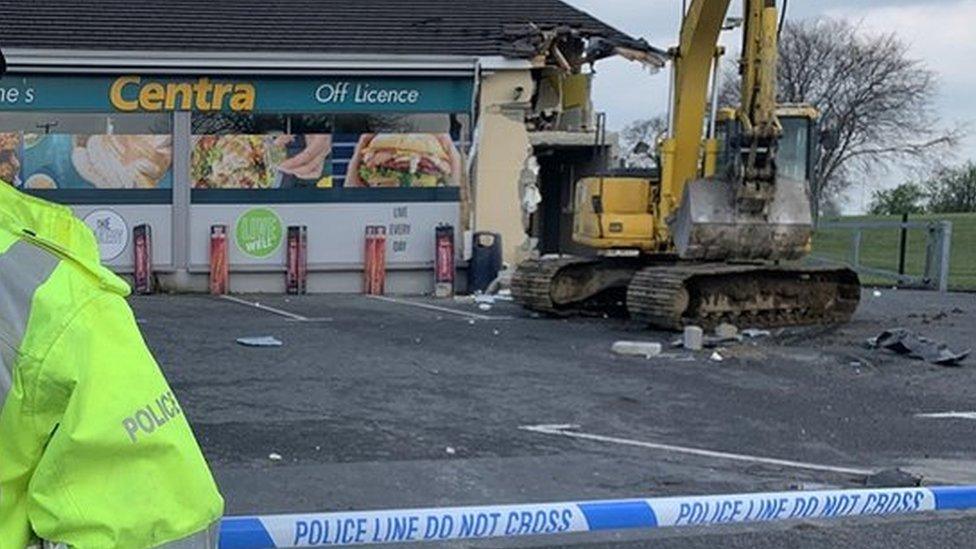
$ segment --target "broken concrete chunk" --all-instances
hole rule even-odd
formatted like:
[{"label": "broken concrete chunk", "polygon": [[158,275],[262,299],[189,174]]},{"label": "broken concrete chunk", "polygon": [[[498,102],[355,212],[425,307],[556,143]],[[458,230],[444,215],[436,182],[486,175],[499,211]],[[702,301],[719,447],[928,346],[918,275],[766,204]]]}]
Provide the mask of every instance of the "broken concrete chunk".
[{"label": "broken concrete chunk", "polygon": [[660,343],[648,342],[622,341],[614,342],[611,351],[616,354],[626,356],[638,356],[646,358],[651,358],[660,355],[662,351],[662,346]]},{"label": "broken concrete chunk", "polygon": [[920,487],[923,480],[921,476],[903,470],[899,468],[893,468],[880,471],[866,477],[864,483],[866,487],[875,488],[899,488]]},{"label": "broken concrete chunk", "polygon": [[739,332],[737,327],[731,324],[727,323],[723,323],[718,325],[715,329],[715,334],[718,338],[725,339],[732,339],[737,337]]},{"label": "broken concrete chunk", "polygon": [[895,328],[882,332],[877,338],[872,338],[867,341],[868,346],[872,348],[881,348],[919,360],[924,360],[933,364],[948,366],[956,366],[971,354],[971,348],[961,352],[955,352],[949,349],[947,344],[929,339],[903,328]]},{"label": "broken concrete chunk", "polygon": [[724,361],[724,357],[717,351],[716,351],[710,356],[710,360],[717,362],[721,362]]},{"label": "broken concrete chunk", "polygon": [[683,345],[685,349],[695,351],[702,350],[704,342],[704,333],[701,327],[695,326],[688,326],[684,328],[683,341]]}]

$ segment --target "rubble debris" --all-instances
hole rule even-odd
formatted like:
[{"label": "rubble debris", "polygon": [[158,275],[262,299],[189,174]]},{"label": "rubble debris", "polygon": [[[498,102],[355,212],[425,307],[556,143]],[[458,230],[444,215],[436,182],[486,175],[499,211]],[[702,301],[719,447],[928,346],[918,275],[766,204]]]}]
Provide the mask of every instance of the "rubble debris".
[{"label": "rubble debris", "polygon": [[949,349],[947,344],[929,339],[903,328],[895,328],[883,331],[878,337],[869,339],[866,344],[871,348],[883,348],[914,359],[924,360],[930,363],[945,366],[956,366],[971,354],[971,348],[961,352],[955,352]]},{"label": "rubble debris", "polygon": [[741,343],[744,337],[738,333],[738,328],[730,324],[723,324],[715,328],[716,335],[705,335],[702,329],[697,326],[686,326],[682,338],[674,340],[670,345],[675,348],[683,348],[693,351],[698,351],[704,349],[712,349],[730,343]]},{"label": "rubble debris", "polygon": [[662,346],[660,343],[631,341],[617,341],[612,346],[611,351],[616,354],[626,356],[637,356],[649,359],[662,354]]},{"label": "rubble debris", "polygon": [[710,361],[711,360],[715,362],[720,362],[724,361],[724,357],[718,351],[714,351],[710,357]]},{"label": "rubble debris", "polygon": [[741,335],[747,338],[751,339],[755,339],[763,337],[771,337],[772,333],[768,330],[752,328],[741,330]]},{"label": "rubble debris", "polygon": [[739,333],[738,328],[734,325],[727,323],[723,323],[716,326],[715,331],[715,336],[719,338],[728,339],[732,339],[737,337]]},{"label": "rubble debris", "polygon": [[923,477],[903,470],[899,468],[893,468],[880,471],[866,477],[864,481],[865,486],[871,488],[903,488],[920,487],[922,483]]},{"label": "rubble debris", "polygon": [[283,342],[272,336],[260,336],[258,337],[243,337],[236,340],[238,344],[249,347],[279,347],[283,346]]},{"label": "rubble debris", "polygon": [[684,330],[683,338],[682,342],[685,349],[696,351],[703,349],[704,335],[702,328],[695,326],[687,326]]}]

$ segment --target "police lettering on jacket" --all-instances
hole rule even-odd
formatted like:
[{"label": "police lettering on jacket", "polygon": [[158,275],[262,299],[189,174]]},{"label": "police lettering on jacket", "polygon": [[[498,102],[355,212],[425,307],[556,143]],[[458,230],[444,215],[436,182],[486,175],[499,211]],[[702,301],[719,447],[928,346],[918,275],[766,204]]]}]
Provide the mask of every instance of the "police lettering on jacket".
[{"label": "police lettering on jacket", "polygon": [[172,419],[182,414],[174,396],[171,391],[162,395],[153,402],[139,409],[123,420],[122,424],[127,434],[133,443],[138,442],[139,433],[150,435]]}]

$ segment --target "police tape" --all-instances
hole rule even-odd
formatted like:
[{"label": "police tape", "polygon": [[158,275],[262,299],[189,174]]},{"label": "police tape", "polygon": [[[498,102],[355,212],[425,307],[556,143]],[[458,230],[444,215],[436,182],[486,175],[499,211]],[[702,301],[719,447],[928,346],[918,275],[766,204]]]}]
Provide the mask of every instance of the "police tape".
[{"label": "police tape", "polygon": [[267,549],[465,540],[686,526],[700,526],[792,520],[895,515],[931,511],[976,509],[976,486],[937,487],[765,493],[518,505],[506,505],[241,517],[224,519],[221,530],[220,549]]}]

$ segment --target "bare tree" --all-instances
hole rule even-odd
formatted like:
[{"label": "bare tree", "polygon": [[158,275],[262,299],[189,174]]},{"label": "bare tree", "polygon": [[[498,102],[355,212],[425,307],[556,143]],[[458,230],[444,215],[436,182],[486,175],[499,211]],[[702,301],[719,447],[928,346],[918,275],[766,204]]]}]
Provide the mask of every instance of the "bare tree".
[{"label": "bare tree", "polygon": [[[929,166],[956,146],[963,135],[962,128],[944,129],[932,105],[937,93],[937,76],[921,61],[910,57],[907,45],[894,34],[870,35],[848,21],[824,18],[786,23],[780,43],[779,98],[780,103],[807,103],[819,108],[825,138],[822,142],[814,190],[816,203],[821,207],[833,201],[854,182],[882,174],[894,166],[911,169]],[[739,102],[738,75],[732,74],[721,92],[723,104],[733,106]]]},{"label": "bare tree", "polygon": [[640,166],[648,164],[656,164],[656,148],[657,140],[664,135],[667,129],[667,122],[664,116],[659,115],[648,119],[642,119],[636,120],[627,125],[620,133],[621,155],[627,165],[634,166]]}]

